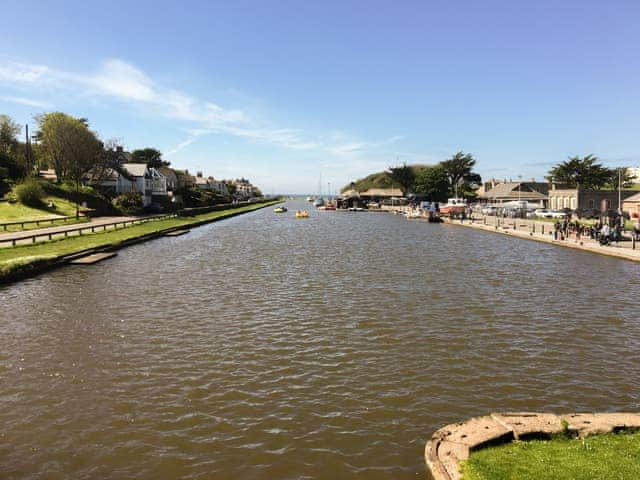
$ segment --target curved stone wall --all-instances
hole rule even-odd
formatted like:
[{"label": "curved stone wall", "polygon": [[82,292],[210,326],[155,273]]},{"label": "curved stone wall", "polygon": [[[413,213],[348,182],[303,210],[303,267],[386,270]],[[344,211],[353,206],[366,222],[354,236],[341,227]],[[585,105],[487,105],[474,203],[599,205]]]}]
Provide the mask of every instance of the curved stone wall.
[{"label": "curved stone wall", "polygon": [[562,432],[566,428],[573,434],[580,437],[596,434],[615,432],[626,429],[640,429],[640,413],[577,413],[562,415],[543,413],[519,412],[521,413],[495,413],[486,416],[474,418],[462,423],[448,425],[436,431],[425,446],[425,460],[434,480],[457,480],[461,478],[460,461],[466,460],[472,451],[488,446],[533,438],[545,438]]}]

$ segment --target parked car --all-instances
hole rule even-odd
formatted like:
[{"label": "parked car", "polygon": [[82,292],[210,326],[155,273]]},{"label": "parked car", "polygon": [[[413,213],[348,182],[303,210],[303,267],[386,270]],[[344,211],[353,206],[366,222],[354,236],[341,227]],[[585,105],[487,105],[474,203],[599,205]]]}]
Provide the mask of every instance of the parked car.
[{"label": "parked car", "polygon": [[545,208],[541,208],[534,210],[534,212],[535,216],[543,218],[552,218],[552,216],[551,211]]},{"label": "parked car", "polygon": [[550,217],[548,218],[553,218],[562,219],[567,217],[567,213],[566,213],[563,211],[556,210],[552,210],[550,213]]},{"label": "parked car", "polygon": [[481,209],[481,213],[484,215],[492,216],[496,215],[497,211],[497,208],[493,206],[486,206]]}]

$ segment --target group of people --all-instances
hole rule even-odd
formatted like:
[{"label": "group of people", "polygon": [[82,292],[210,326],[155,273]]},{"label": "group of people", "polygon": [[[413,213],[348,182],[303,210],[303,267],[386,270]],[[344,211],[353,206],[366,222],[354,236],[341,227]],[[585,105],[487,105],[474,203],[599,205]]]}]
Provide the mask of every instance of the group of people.
[{"label": "group of people", "polygon": [[[568,239],[570,235],[574,235],[577,241],[583,238],[589,238],[598,242],[603,245],[608,245],[613,242],[617,243],[622,240],[623,222],[622,217],[617,217],[611,224],[601,221],[591,226],[581,224],[577,221],[569,221],[567,218],[562,221],[557,221],[554,225],[553,236],[554,240],[563,240]],[[634,225],[632,234],[634,239],[640,242],[640,219],[638,219]]]}]

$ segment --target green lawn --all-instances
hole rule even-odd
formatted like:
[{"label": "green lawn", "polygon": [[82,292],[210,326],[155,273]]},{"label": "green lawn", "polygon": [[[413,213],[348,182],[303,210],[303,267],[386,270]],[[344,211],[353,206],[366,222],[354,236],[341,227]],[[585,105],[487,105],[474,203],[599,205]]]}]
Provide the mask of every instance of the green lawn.
[{"label": "green lawn", "polygon": [[117,230],[91,234],[85,234],[81,236],[44,242],[31,245],[21,245],[14,247],[0,248],[0,278],[29,264],[58,257],[91,248],[110,246],[115,246],[126,240],[137,237],[175,227],[188,226],[194,223],[222,218],[240,212],[247,212],[277,203],[276,201],[266,203],[249,205],[237,208],[213,212],[192,217],[183,217],[149,222]]},{"label": "green lawn", "polygon": [[[45,197],[43,200],[43,208],[35,208],[27,206],[19,202],[12,203],[6,202],[0,202],[0,224],[25,221],[48,219],[60,216],[71,216],[75,215],[75,204],[59,197]],[[24,229],[20,225],[8,227],[8,231],[19,231]],[[41,225],[29,224],[25,226],[24,230],[43,227]],[[50,200],[54,203],[55,208],[47,208],[46,206]],[[67,224],[75,223],[75,220],[68,220]],[[86,221],[86,219],[81,219],[81,221]],[[0,231],[5,231],[1,227]]]},{"label": "green lawn", "polygon": [[546,441],[538,440],[512,443],[480,450],[471,454],[463,466],[463,480],[594,480],[598,479],[633,480],[640,479],[640,434],[621,433],[591,436],[584,439],[568,439],[562,438]]}]

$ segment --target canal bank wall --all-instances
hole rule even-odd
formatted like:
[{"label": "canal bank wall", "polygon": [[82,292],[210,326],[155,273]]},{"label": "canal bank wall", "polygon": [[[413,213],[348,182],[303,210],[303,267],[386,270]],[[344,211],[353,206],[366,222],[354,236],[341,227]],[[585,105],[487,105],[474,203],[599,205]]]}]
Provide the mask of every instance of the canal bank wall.
[{"label": "canal bank wall", "polygon": [[0,276],[0,285],[12,283],[69,265],[74,261],[82,257],[99,253],[112,252],[137,244],[149,241],[166,235],[172,232],[194,228],[265,208],[283,202],[280,200],[255,203],[256,208],[251,209],[237,208],[231,208],[224,210],[225,214],[214,218],[198,220],[197,216],[187,215],[194,220],[189,223],[162,229],[118,242],[92,248],[78,250],[71,253],[47,258],[34,258],[31,262],[23,264],[7,273]]},{"label": "canal bank wall", "polygon": [[[579,240],[571,238],[563,240],[554,240],[551,234],[553,228],[553,224],[549,223],[544,233],[541,233],[539,227],[537,230],[527,223],[526,225],[519,225],[517,221],[513,223],[505,223],[501,225],[489,225],[477,220],[465,219],[465,220],[445,218],[445,224],[466,227],[528,240],[532,240],[563,247],[576,249],[580,250],[637,262],[640,262],[640,248],[633,249],[628,246],[624,247],[615,245],[603,246],[591,240]],[[630,245],[631,242],[621,242],[622,244],[626,243]]]},{"label": "canal bank wall", "polygon": [[433,480],[458,480],[462,479],[461,462],[467,460],[471,452],[479,449],[520,440],[548,438],[565,433],[571,436],[582,438],[596,434],[615,433],[626,430],[640,430],[640,413],[575,413],[560,415],[548,413],[518,412],[516,413],[494,413],[481,417],[473,418],[465,422],[448,425],[436,431],[425,446],[425,461]]}]

